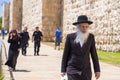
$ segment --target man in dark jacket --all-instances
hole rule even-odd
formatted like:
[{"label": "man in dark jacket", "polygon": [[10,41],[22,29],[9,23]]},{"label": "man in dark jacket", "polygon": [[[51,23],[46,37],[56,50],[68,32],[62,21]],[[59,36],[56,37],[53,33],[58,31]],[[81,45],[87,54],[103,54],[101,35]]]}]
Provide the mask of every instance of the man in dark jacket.
[{"label": "man in dark jacket", "polygon": [[28,42],[30,38],[29,35],[28,30],[27,32],[27,27],[25,27],[23,31],[20,35],[21,37],[21,41],[22,51],[22,55],[26,56],[27,50],[26,50],[29,44]]},{"label": "man in dark jacket", "polygon": [[41,41],[43,36],[41,30],[40,32],[39,27],[36,27],[36,31],[34,31],[32,39],[33,42],[34,40],[34,56],[37,56],[35,55],[39,56],[39,52],[40,44]]},{"label": "man in dark jacket", "polygon": [[92,61],[93,61],[95,76],[97,80],[100,76],[100,68],[97,54],[96,50],[95,43],[94,35],[90,33],[89,33],[88,29],[90,24],[94,23],[93,22],[88,20],[87,16],[83,15],[81,15],[80,17],[79,15],[77,22],[73,23],[73,25],[77,26],[77,31],[76,33],[68,34],[67,37],[64,50],[62,61],[61,74],[63,77],[67,72],[68,80],[91,80],[92,74],[91,70],[90,57],[89,55],[91,55]]}]

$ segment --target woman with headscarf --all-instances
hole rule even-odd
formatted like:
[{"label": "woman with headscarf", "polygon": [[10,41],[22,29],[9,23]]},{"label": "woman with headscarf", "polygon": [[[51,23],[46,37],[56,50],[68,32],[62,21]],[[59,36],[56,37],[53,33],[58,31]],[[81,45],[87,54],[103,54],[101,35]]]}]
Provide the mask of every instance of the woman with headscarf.
[{"label": "woman with headscarf", "polygon": [[10,43],[8,55],[8,59],[6,63],[4,64],[7,65],[14,70],[15,70],[18,56],[19,54],[21,44],[20,37],[18,35],[16,30],[12,30],[9,35],[8,42],[9,43]]}]

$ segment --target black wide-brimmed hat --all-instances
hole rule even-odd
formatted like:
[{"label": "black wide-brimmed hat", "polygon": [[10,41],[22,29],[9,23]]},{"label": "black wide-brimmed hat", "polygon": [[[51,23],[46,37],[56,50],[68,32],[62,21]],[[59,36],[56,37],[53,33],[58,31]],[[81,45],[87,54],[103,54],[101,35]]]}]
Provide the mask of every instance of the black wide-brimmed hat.
[{"label": "black wide-brimmed hat", "polygon": [[78,17],[77,22],[73,23],[73,25],[77,25],[81,23],[85,23],[92,24],[93,22],[88,20],[88,17],[86,15],[82,15]]}]

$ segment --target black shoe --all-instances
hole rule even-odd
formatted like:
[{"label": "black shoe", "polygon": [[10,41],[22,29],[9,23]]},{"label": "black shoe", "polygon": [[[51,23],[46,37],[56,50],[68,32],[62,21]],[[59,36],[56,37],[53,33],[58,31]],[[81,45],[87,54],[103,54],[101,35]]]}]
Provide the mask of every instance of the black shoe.
[{"label": "black shoe", "polygon": [[23,50],[22,54],[24,57],[25,52]]},{"label": "black shoe", "polygon": [[39,56],[39,54],[36,55]]},{"label": "black shoe", "polygon": [[36,56],[36,53],[34,53],[34,56]]},{"label": "black shoe", "polygon": [[16,71],[15,67],[14,69],[13,67],[13,71]]},{"label": "black shoe", "polygon": [[23,55],[26,56],[26,54]]}]

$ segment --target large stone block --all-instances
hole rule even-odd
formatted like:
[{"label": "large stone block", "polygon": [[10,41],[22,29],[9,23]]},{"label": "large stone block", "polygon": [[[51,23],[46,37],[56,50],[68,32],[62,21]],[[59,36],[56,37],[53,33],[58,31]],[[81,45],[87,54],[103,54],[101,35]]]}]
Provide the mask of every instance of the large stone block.
[{"label": "large stone block", "polygon": [[[95,36],[96,38],[96,45],[98,49],[109,51],[120,51],[120,46],[118,46],[118,44],[120,45],[119,43],[120,43],[119,37],[120,33],[120,19],[119,15],[120,11],[120,2],[119,0],[113,1],[115,0],[83,0],[85,1],[81,0],[64,0],[64,16],[63,33],[66,34],[67,34],[72,32],[72,26],[73,28],[75,27],[71,24],[76,21],[76,20],[79,15],[83,15],[83,14],[88,16],[90,20],[91,20],[95,23],[91,25],[90,30]],[[79,7],[78,5],[79,3]]]},{"label": "large stone block", "polygon": [[42,0],[28,0],[30,1],[26,0],[23,0],[23,6],[22,4],[23,10],[22,15],[23,13],[22,18],[22,28],[27,27],[28,27],[28,30],[30,33],[31,36],[32,34],[35,29],[35,27],[39,27],[41,30],[42,26]]},{"label": "large stone block", "polygon": [[9,20],[10,16],[10,3],[4,3],[3,8],[3,13],[2,26],[5,30],[9,31],[9,26],[10,18]]},{"label": "large stone block", "polygon": [[44,36],[44,41],[53,41],[54,39],[54,34],[55,30],[59,27],[61,28],[62,16],[61,18],[62,12],[61,8],[62,10],[62,5],[61,7],[62,3],[62,0],[43,0],[42,4],[43,2],[42,7],[42,15],[43,13],[42,18],[42,29]]},{"label": "large stone block", "polygon": [[10,11],[10,30],[13,29],[17,29],[15,30],[21,31],[22,23],[22,1],[24,0],[11,0]]}]

